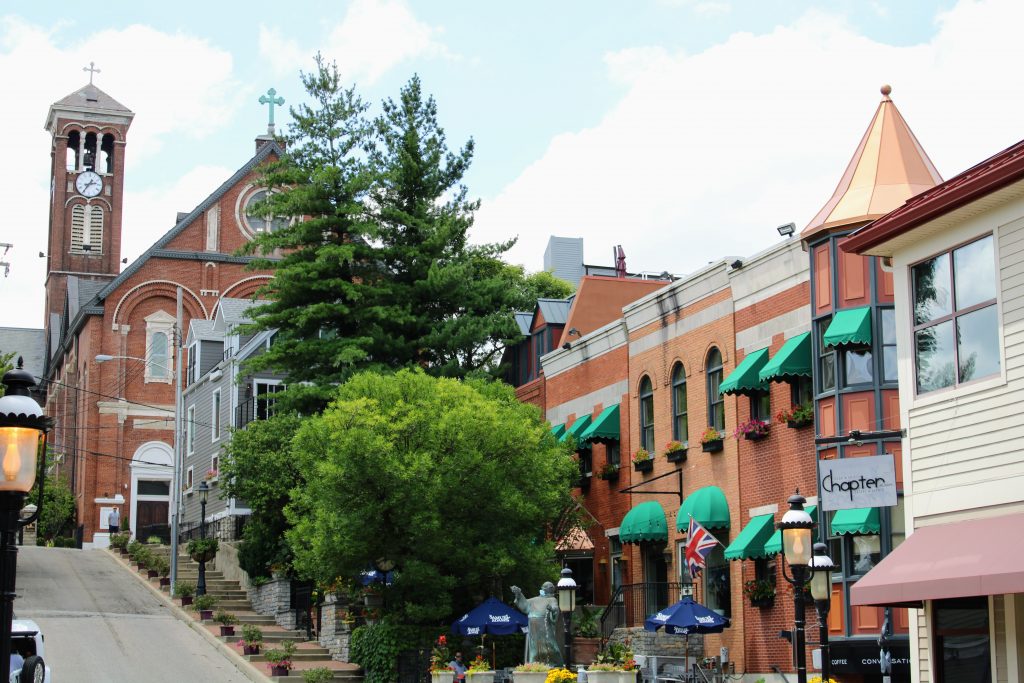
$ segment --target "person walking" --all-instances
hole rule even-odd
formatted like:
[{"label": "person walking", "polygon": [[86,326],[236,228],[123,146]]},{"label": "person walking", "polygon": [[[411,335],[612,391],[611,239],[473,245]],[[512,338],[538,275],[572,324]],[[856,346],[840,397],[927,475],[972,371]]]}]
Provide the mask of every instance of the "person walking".
[{"label": "person walking", "polygon": [[456,652],[454,660],[449,665],[451,669],[455,672],[454,676],[454,680],[458,682],[464,682],[466,679],[467,668],[462,659],[462,652]]},{"label": "person walking", "polygon": [[119,509],[116,507],[109,513],[107,521],[110,534],[118,533],[119,531],[120,522]]}]

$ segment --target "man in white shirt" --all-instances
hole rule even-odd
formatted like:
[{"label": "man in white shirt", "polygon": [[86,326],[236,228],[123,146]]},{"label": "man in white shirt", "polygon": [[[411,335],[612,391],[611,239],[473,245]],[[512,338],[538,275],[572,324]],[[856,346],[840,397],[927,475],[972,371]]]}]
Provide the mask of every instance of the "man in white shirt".
[{"label": "man in white shirt", "polygon": [[119,510],[115,506],[109,514],[107,522],[108,522],[109,531],[111,534],[118,533],[119,529]]}]

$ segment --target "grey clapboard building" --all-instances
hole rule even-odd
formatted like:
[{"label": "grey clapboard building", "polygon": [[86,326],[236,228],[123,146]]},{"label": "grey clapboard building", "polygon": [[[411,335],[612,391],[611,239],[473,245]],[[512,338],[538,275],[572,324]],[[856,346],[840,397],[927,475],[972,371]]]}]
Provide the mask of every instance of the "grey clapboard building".
[{"label": "grey clapboard building", "polygon": [[198,526],[200,517],[199,484],[205,480],[210,487],[206,509],[207,532],[225,539],[236,538],[242,522],[250,512],[245,502],[222,494],[220,475],[220,459],[234,429],[241,429],[254,420],[264,419],[273,413],[274,394],[284,387],[283,377],[269,372],[250,373],[245,366],[245,361],[264,352],[273,341],[273,330],[244,335],[238,330],[241,325],[251,322],[248,313],[252,307],[264,302],[239,299],[222,298],[212,320],[192,320],[186,340],[187,362],[182,402],[182,436],[183,474],[182,478],[183,530],[187,533]]}]

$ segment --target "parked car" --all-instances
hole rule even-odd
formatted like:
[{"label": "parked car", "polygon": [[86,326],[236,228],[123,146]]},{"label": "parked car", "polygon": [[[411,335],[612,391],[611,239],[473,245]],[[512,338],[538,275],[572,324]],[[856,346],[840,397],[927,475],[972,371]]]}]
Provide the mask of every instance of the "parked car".
[{"label": "parked car", "polygon": [[15,618],[12,623],[11,649],[13,662],[18,660],[13,655],[18,654],[22,662],[18,668],[12,667],[10,674],[9,683],[51,683],[51,675],[50,668],[44,663],[44,637],[38,624],[32,620]]}]

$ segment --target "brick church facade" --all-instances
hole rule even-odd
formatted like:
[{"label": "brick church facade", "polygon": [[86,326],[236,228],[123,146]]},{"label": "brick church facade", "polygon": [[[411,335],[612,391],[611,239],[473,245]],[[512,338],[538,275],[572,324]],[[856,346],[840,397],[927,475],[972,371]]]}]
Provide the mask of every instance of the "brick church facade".
[{"label": "brick church facade", "polygon": [[247,208],[266,193],[259,183],[258,167],[281,152],[270,136],[256,138],[256,154],[188,214],[179,214],[170,230],[122,271],[121,245],[124,168],[133,113],[91,83],[51,105],[45,125],[52,138],[50,227],[47,253],[44,386],[47,414],[57,418],[50,440],[61,470],[73,485],[84,547],[106,544],[106,512],[119,507],[123,525],[137,534],[146,527],[168,523],[178,482],[173,481],[175,378],[181,358],[182,333],[193,319],[212,320],[222,298],[251,298],[270,274],[246,269],[250,258],[235,255],[256,233],[271,228],[273,222],[248,213]]}]

